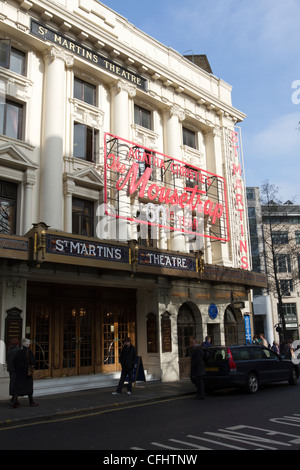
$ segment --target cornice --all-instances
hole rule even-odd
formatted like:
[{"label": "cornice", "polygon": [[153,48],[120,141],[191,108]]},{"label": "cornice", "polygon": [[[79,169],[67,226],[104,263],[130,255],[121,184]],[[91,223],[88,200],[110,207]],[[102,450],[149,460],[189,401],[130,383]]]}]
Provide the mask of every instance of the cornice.
[{"label": "cornice", "polygon": [[[79,0],[79,11],[75,8],[71,11],[66,8],[61,8],[59,3],[52,0],[45,1],[41,0],[17,0],[21,8],[34,17],[63,33],[95,49],[100,53],[117,61],[136,71],[153,82],[157,81],[164,87],[173,88],[175,93],[183,93],[201,105],[221,116],[229,116],[233,122],[240,122],[247,116],[227,102],[219,99],[216,95],[210,93],[203,87],[194,83],[192,78],[187,80],[186,74],[182,75],[170,72],[169,61],[173,60],[178,63],[178,68],[183,67],[192,75],[199,77],[199,81],[206,80],[212,83],[217,87],[221,87],[231,94],[231,86],[222,80],[198,67],[173,49],[162,44],[158,41],[140,30],[126,19],[106,6],[95,0],[83,3]],[[158,50],[165,56],[166,65],[132,45],[143,42],[149,45],[149,49]],[[120,36],[121,28],[126,29],[129,34],[136,36],[136,40],[127,44]],[[103,11],[103,16],[98,12],[99,20],[97,24],[90,20],[84,15],[91,14],[100,6]],[[105,10],[110,13],[105,17]]]}]

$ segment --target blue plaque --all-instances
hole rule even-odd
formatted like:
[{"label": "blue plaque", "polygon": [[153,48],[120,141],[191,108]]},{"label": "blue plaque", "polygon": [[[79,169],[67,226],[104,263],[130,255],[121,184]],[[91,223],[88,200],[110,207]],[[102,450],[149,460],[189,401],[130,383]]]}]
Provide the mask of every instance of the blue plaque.
[{"label": "blue plaque", "polygon": [[212,304],[209,305],[208,309],[209,317],[214,320],[214,318],[215,320],[218,314],[218,309],[216,305],[212,303]]}]

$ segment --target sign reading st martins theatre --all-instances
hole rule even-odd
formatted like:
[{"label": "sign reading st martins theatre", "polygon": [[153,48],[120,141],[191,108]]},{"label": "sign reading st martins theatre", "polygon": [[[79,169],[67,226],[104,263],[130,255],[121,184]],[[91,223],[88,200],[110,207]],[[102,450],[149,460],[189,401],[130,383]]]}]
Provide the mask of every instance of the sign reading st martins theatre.
[{"label": "sign reading st martins theatre", "polygon": [[[47,253],[71,258],[74,257],[89,260],[103,261],[128,264],[130,261],[129,247],[88,240],[81,239],[73,237],[72,238],[61,235],[51,234],[47,234],[47,244],[46,249]],[[196,272],[196,264],[194,257],[177,254],[173,254],[158,252],[152,252],[141,248],[137,261],[139,266],[150,266],[154,268],[177,269]]]},{"label": "sign reading st martins theatre", "polygon": [[64,36],[42,24],[31,19],[31,33],[39,38],[52,43],[67,50],[71,53],[84,59],[98,67],[104,69],[108,72],[118,76],[128,81],[145,91],[148,91],[148,84],[146,79],[137,74],[102,56],[96,52],[73,40]]},{"label": "sign reading st martins theatre", "polygon": [[[139,226],[155,227],[161,233],[163,229],[166,236],[172,232],[179,232],[188,237],[200,236],[225,241],[229,241],[228,224],[228,214],[225,179],[220,176],[134,143],[107,133],[105,137],[105,209],[106,215],[127,221],[135,222]],[[209,220],[210,228],[209,233],[205,228],[204,219]]]}]

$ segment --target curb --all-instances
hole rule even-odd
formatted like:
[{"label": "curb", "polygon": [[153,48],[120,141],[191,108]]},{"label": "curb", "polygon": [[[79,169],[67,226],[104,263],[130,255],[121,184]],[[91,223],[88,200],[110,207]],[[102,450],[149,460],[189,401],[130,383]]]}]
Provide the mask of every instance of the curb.
[{"label": "curb", "polygon": [[38,424],[41,420],[50,422],[65,417],[70,417],[79,418],[80,415],[96,413],[101,411],[106,412],[116,411],[120,409],[133,406],[144,405],[148,403],[160,401],[165,401],[195,394],[195,392],[184,392],[180,393],[161,396],[155,396],[151,398],[139,399],[129,402],[119,402],[96,406],[77,408],[66,410],[56,411],[52,413],[49,411],[46,413],[33,416],[21,417],[17,417],[0,421],[0,430],[5,427],[7,428],[16,425],[31,425]]}]

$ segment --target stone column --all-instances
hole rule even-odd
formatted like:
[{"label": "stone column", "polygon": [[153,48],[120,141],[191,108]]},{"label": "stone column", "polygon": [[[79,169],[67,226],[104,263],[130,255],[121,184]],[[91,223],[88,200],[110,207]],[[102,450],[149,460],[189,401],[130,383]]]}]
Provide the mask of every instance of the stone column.
[{"label": "stone column", "polygon": [[[223,169],[223,154],[221,138],[222,134],[220,128],[216,127],[211,132],[207,133],[205,137],[206,141],[207,157],[207,170],[219,176],[224,176]],[[229,251],[228,242],[224,243],[218,242],[214,242],[211,247],[212,249],[212,261],[217,264],[226,265],[230,265],[231,263],[229,259]],[[217,194],[215,191],[216,203],[217,201]],[[210,225],[210,220],[208,222]]]},{"label": "stone column", "polygon": [[65,214],[64,221],[64,230],[67,232],[71,233],[72,231],[72,196],[74,191],[75,185],[74,181],[66,179],[64,182],[64,210]]},{"label": "stone column", "polygon": [[33,188],[36,183],[36,179],[35,175],[32,171],[28,170],[27,170],[25,175],[24,188],[24,202],[23,225],[23,232],[21,233],[27,233],[32,227],[32,211],[33,203],[32,198]]},{"label": "stone column", "polygon": [[[136,88],[122,80],[120,80],[111,86],[111,92],[112,103],[111,110],[111,133],[117,137],[128,140],[130,140],[130,128],[129,124],[130,120],[129,118],[130,114],[129,104],[131,99],[136,95]],[[117,238],[121,241],[127,241],[132,238],[130,224],[125,218],[119,218],[117,222]],[[130,197],[129,197],[124,194],[119,195],[119,215],[126,218],[126,217],[130,216]]]},{"label": "stone column", "polygon": [[45,62],[43,110],[43,129],[41,143],[41,177],[40,200],[40,221],[44,222],[52,228],[59,229],[63,229],[63,155],[65,131],[65,65],[73,66],[73,58],[63,50],[52,46],[44,56]]},{"label": "stone column", "polygon": [[[180,123],[185,119],[185,115],[182,109],[179,106],[175,105],[163,113],[164,120],[164,139],[165,153],[166,155],[180,160],[181,156],[182,128]],[[186,247],[186,241],[184,235],[179,231],[170,231],[170,241],[169,245],[171,250],[178,251],[185,251]],[[179,211],[177,205],[176,207],[174,225],[178,224],[178,222],[184,214],[182,209]],[[183,177],[175,177],[176,185],[177,189],[183,190]],[[169,181],[165,182],[174,188],[173,181]]]}]

